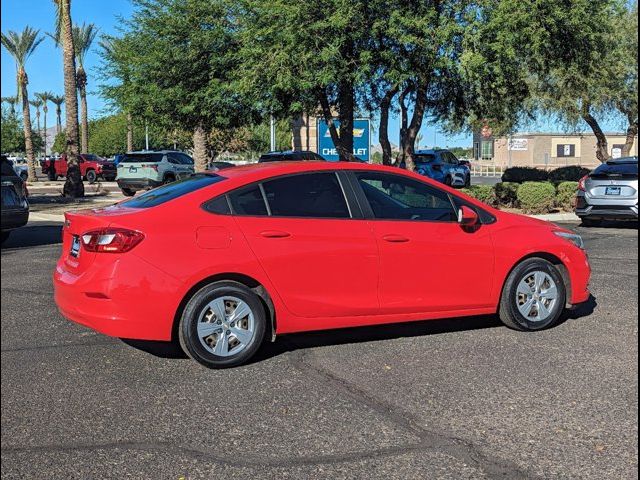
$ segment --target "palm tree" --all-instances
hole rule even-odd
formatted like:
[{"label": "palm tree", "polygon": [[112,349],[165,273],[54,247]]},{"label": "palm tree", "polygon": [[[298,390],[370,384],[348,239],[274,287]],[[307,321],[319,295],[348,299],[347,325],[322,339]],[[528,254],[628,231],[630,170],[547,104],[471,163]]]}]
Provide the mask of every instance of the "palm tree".
[{"label": "palm tree", "polygon": [[62,111],[62,104],[64,103],[65,99],[64,95],[53,95],[49,100],[56,105],[56,135],[60,134],[62,130],[62,123],[61,119]]},{"label": "palm tree", "polygon": [[0,98],[3,103],[9,103],[10,107],[11,114],[15,117],[16,113],[16,105],[18,101],[19,100],[17,96],[5,96]]},{"label": "palm tree", "polygon": [[46,91],[44,92],[40,92],[33,95],[42,102],[42,108],[44,115],[44,139],[43,137],[44,143],[44,155],[47,156],[47,122],[48,106],[48,102],[50,102],[54,96],[51,92]]},{"label": "palm tree", "polygon": [[[40,108],[42,107],[43,103],[40,99],[37,98],[33,100],[28,101],[30,102],[28,103],[36,109],[36,123],[37,133],[40,138],[42,138],[40,119]],[[40,153],[40,151],[38,151],[38,156]]]},{"label": "palm tree", "polygon": [[76,198],[84,195],[84,189],[79,164],[79,143],[77,89],[74,42],[72,30],[72,23],[70,9],[72,0],[53,0],[56,7],[56,24],[58,43],[62,47],[65,94],[65,113],[66,119],[65,123],[66,151],[68,167],[67,175],[63,191],[63,195]]},{"label": "palm tree", "polygon": [[1,33],[1,43],[14,59],[16,63],[18,92],[18,95],[22,102],[23,118],[23,126],[25,138],[25,149],[28,165],[28,181],[33,182],[37,181],[35,166],[31,121],[27,88],[28,82],[28,77],[25,68],[26,61],[33,53],[44,38],[39,35],[39,30],[35,30],[28,26],[20,33],[9,30],[7,34]]},{"label": "palm tree", "polygon": [[83,26],[73,26],[73,36],[76,59],[76,77],[77,85],[80,95],[81,139],[81,153],[88,153],[88,127],[87,104],[86,92],[87,80],[87,75],[84,66],[84,61],[98,32],[98,30],[93,23],[85,24],[83,22]]}]

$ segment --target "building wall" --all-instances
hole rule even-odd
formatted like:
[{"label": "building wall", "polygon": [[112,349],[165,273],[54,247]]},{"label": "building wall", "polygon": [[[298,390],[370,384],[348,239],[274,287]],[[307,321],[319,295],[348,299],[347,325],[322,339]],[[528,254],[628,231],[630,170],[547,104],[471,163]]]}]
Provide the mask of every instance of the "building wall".
[{"label": "building wall", "polygon": [[292,150],[303,150],[312,151],[317,153],[318,149],[317,140],[317,116],[305,114],[293,120],[292,125],[293,136],[292,137]]},{"label": "building wall", "polygon": [[[599,165],[596,155],[596,140],[594,135],[581,135],[543,134],[532,133],[511,136],[511,140],[513,148],[509,150],[509,138],[505,137],[493,138],[493,158],[487,159],[480,159],[478,155],[474,155],[477,160],[503,167],[516,166],[528,166],[544,168],[552,168],[571,165],[580,165],[588,167],[593,167]],[[627,137],[623,134],[611,134],[607,135],[609,145],[609,153],[613,154],[614,148],[623,146]],[[632,149],[631,155],[638,155],[638,143],[637,138]],[[480,142],[489,140],[474,136],[474,146]],[[559,146],[561,152],[567,151],[569,156],[559,155]]]}]

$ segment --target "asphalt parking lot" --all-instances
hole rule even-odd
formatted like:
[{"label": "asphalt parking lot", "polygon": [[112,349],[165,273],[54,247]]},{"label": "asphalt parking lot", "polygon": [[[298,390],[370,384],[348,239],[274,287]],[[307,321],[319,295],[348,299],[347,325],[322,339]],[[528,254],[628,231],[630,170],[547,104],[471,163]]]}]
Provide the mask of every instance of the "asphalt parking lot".
[{"label": "asphalt parking lot", "polygon": [[35,222],[15,233],[2,249],[1,329],[1,402],[2,478],[275,478],[395,478],[399,479],[556,478],[637,478],[638,446],[638,229],[619,225],[595,229],[574,228],[585,237],[594,272],[592,286],[594,300],[551,330],[523,335],[503,327],[491,316],[285,336],[272,345],[265,346],[251,365],[222,371],[208,371],[164,345],[128,342],[109,338],[64,320],[57,312],[52,297],[51,273],[59,252],[60,226]]}]

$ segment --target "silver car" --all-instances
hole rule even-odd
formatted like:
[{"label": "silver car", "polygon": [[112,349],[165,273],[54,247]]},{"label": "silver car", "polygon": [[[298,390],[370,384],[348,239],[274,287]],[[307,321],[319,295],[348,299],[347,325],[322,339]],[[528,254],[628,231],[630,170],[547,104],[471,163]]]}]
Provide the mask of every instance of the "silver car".
[{"label": "silver car", "polygon": [[611,160],[597,168],[591,173],[580,181],[576,209],[576,213],[582,220],[584,225],[595,225],[604,220],[638,220],[638,157],[625,157]]}]

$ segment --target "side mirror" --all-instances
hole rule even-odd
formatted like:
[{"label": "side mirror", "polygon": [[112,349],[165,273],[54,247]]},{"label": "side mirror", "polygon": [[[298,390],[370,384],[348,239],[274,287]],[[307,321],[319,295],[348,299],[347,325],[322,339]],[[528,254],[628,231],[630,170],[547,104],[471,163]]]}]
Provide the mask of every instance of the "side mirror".
[{"label": "side mirror", "polygon": [[479,218],[477,213],[472,209],[466,206],[462,206],[458,211],[458,223],[462,226],[476,226],[479,222]]}]

